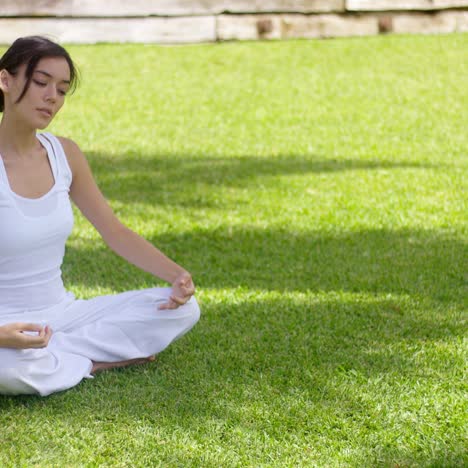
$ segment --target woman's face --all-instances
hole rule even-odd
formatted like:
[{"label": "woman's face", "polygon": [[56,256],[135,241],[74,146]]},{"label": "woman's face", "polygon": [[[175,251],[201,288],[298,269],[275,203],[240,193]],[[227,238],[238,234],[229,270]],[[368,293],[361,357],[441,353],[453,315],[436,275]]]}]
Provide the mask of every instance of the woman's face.
[{"label": "woman's face", "polygon": [[9,76],[11,85],[8,89],[8,102],[5,98],[5,112],[7,116],[10,112],[15,115],[15,119],[19,119],[29,126],[36,129],[43,129],[47,127],[54,117],[64,104],[65,96],[69,88],[70,78],[70,71],[69,66],[65,58],[59,57],[48,57],[40,60],[37,65],[33,73],[28,90],[21,100],[17,104],[16,102],[23,90],[26,80],[25,74],[26,64],[22,65],[18,70],[18,74]]}]

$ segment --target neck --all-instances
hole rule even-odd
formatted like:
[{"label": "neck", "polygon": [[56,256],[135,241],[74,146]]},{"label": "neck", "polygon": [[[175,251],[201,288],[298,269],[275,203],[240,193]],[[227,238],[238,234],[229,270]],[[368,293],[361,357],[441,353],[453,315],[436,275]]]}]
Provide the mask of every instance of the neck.
[{"label": "neck", "polygon": [[0,154],[5,154],[18,157],[29,153],[37,147],[38,143],[36,136],[36,129],[26,126],[22,123],[11,118],[7,118],[4,114],[0,126]]}]

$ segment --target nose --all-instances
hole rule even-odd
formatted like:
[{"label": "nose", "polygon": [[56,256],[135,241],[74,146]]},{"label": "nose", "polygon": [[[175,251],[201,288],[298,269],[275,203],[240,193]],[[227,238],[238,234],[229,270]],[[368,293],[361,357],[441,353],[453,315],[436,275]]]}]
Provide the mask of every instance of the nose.
[{"label": "nose", "polygon": [[46,101],[53,102],[54,104],[57,98],[57,90],[55,86],[49,86],[48,85],[47,90],[45,97]]}]

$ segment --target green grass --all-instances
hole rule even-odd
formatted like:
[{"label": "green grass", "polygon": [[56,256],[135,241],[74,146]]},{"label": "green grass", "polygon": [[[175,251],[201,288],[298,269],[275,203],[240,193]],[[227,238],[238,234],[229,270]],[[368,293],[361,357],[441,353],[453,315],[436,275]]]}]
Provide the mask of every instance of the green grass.
[{"label": "green grass", "polygon": [[[194,273],[203,315],[195,329],[148,366],[105,372],[69,391],[48,397],[0,397],[0,466],[175,466],[213,467],[458,466],[467,465],[466,304],[467,227],[466,184],[468,128],[468,34],[425,37],[388,36],[379,38],[203,45],[171,47],[131,45],[74,46],[69,48],[82,70],[83,82],[50,130],[74,138],[89,157],[96,179],[120,218]],[[87,222],[77,215],[75,230],[68,243],[64,274],[68,288],[82,297],[151,286],[155,280],[110,253]]]}]

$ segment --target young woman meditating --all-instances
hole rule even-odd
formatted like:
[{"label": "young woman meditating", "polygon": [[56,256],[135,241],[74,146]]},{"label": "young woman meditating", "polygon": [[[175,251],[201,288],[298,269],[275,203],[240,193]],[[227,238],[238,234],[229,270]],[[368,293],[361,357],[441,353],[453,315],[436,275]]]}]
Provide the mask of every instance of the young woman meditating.
[{"label": "young woman meditating", "polygon": [[[64,104],[66,94],[74,89],[77,77],[73,62],[65,49],[46,38],[34,36],[17,39],[0,60],[0,110],[3,114],[0,126],[0,394],[35,394],[46,395],[73,387],[97,371],[147,361],[193,327],[199,318],[200,312],[194,295],[194,285],[190,274],[141,237],[123,225],[116,217],[95,183],[89,166],[84,155],[72,140],[36,131],[46,128]],[[73,220],[70,198],[97,230],[109,247],[132,264],[170,283],[171,288],[154,288],[81,300],[65,290],[60,274],[66,240],[72,230]]]}]

